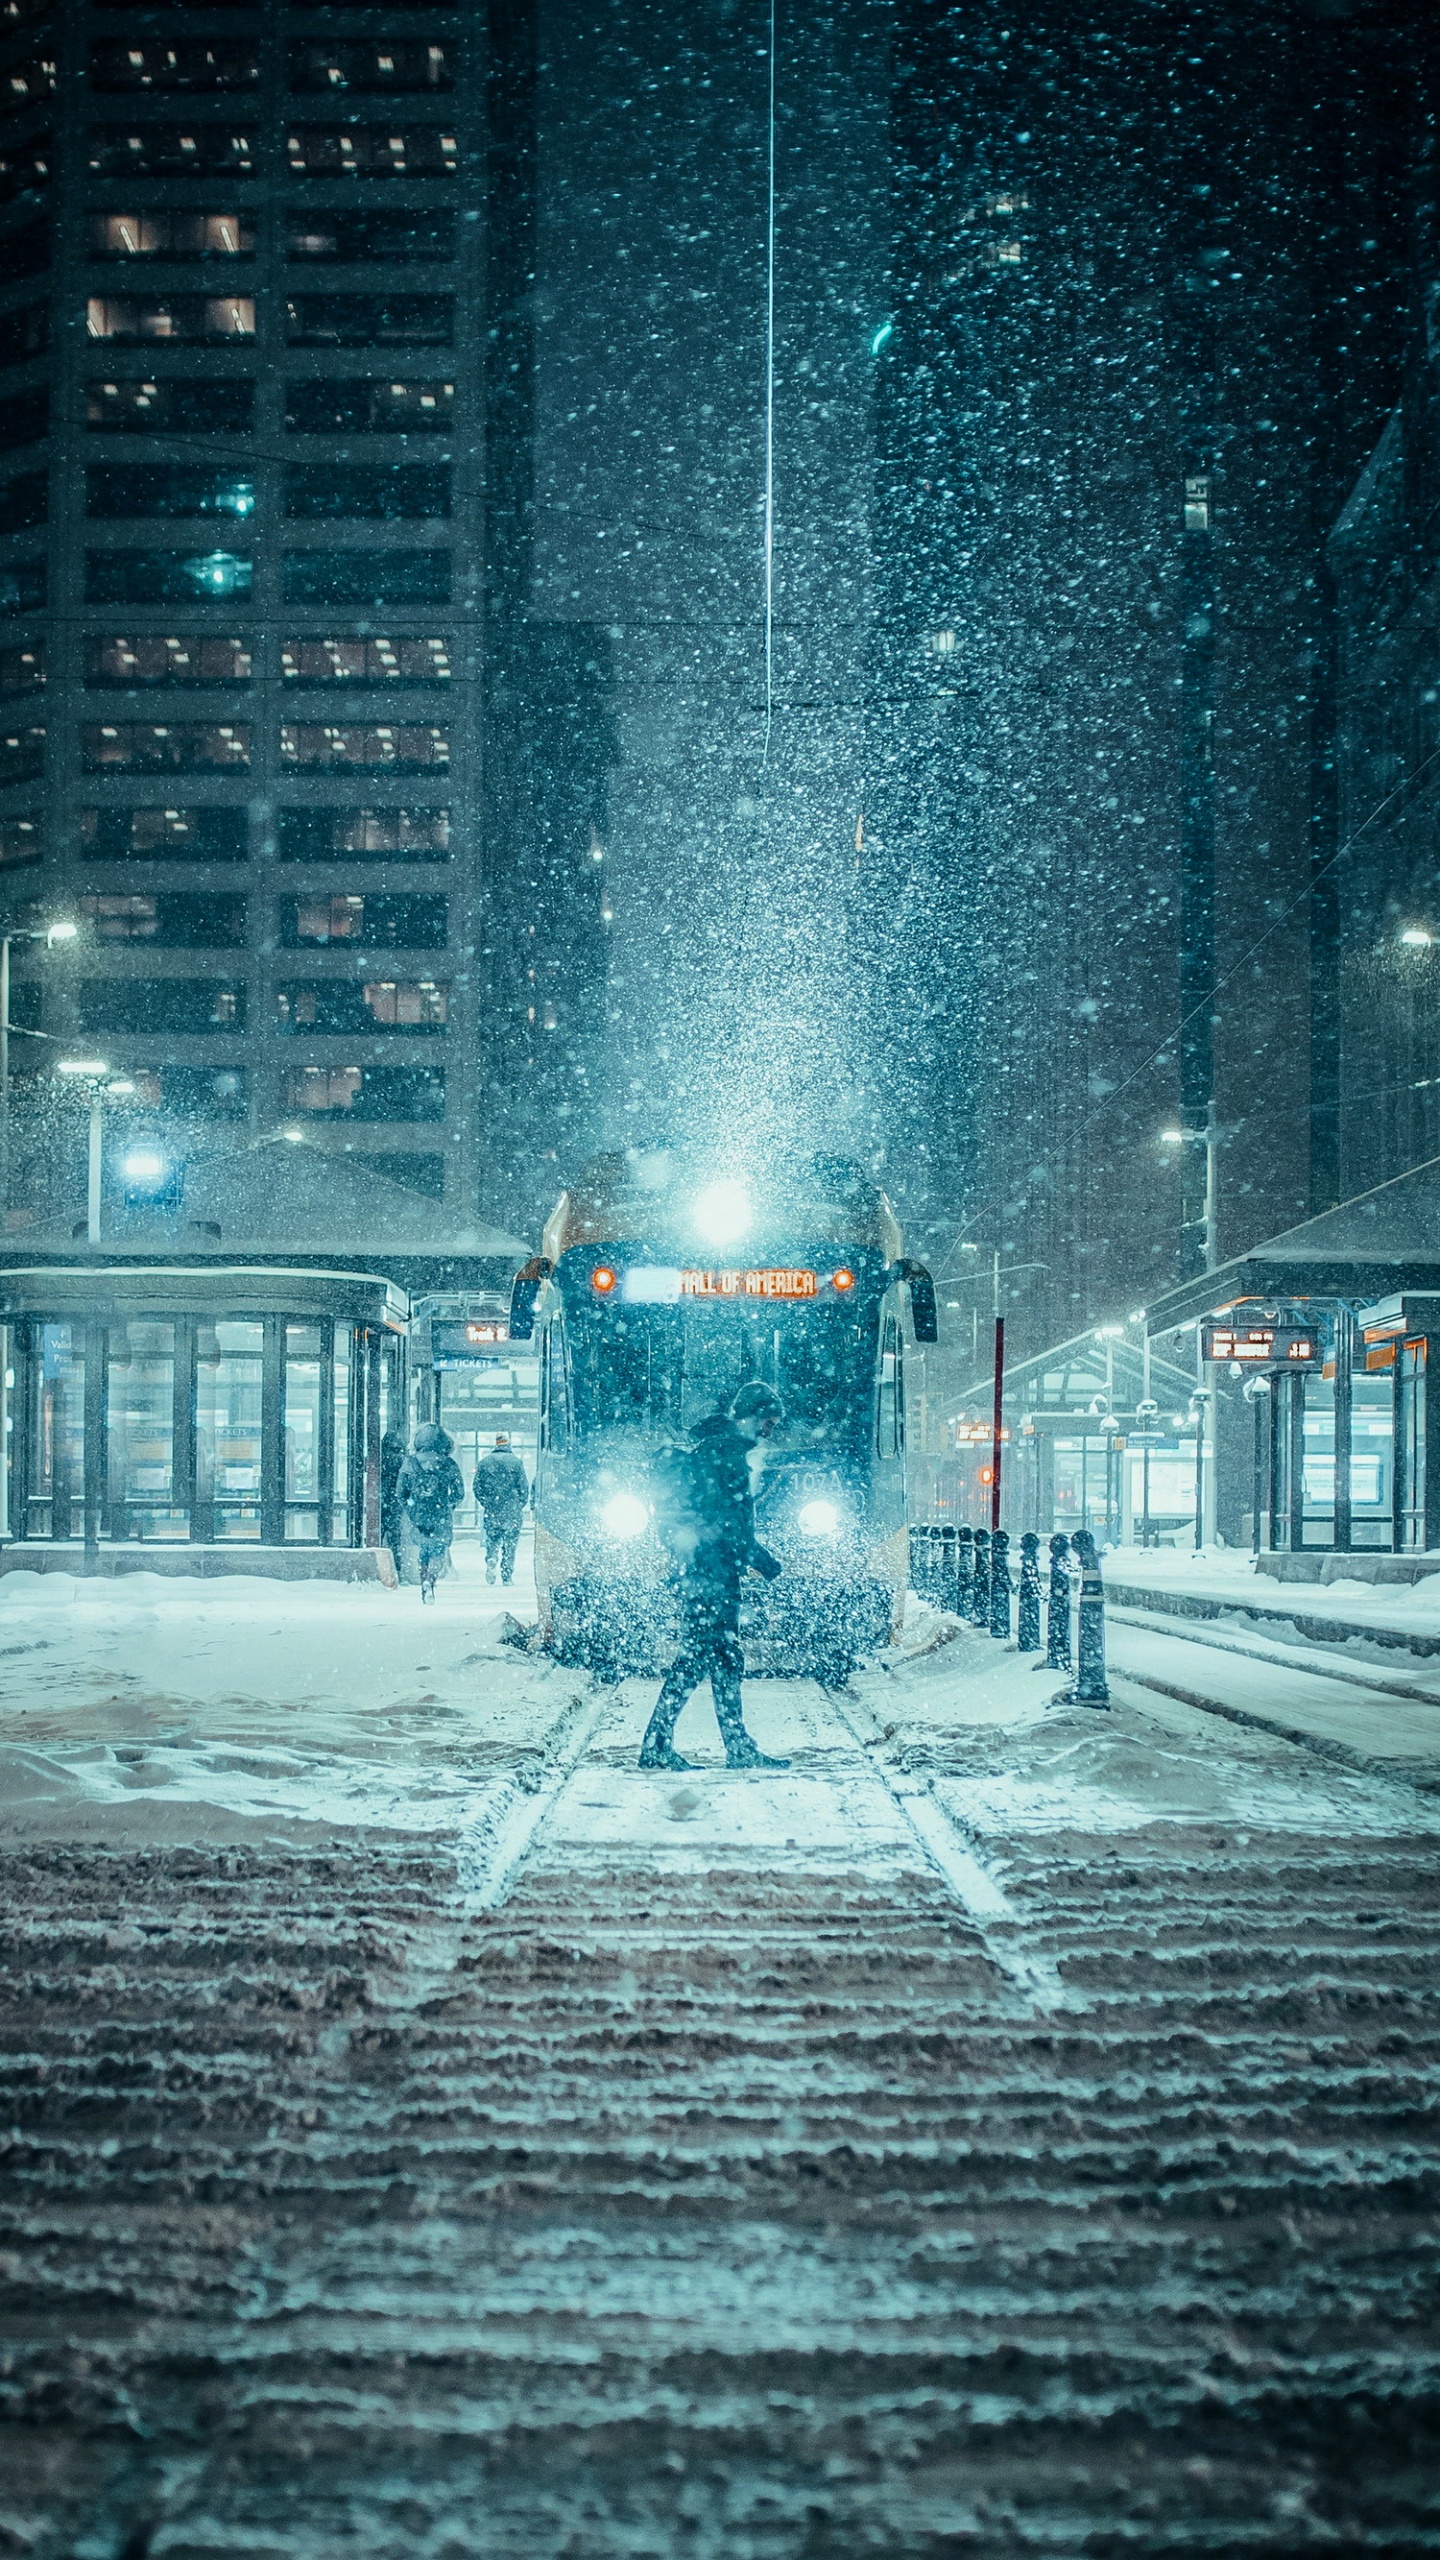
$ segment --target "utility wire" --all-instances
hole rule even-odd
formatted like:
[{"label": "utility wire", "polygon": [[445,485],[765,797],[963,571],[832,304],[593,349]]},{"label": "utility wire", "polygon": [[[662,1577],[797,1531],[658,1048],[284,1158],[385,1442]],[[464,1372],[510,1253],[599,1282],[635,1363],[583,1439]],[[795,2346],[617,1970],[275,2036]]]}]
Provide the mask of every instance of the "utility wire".
[{"label": "utility wire", "polygon": [[773,710],[774,483],[774,342],[776,211],[776,26],[777,0],[769,0],[767,265],[765,385],[764,595],[765,714],[761,772],[768,766]]}]

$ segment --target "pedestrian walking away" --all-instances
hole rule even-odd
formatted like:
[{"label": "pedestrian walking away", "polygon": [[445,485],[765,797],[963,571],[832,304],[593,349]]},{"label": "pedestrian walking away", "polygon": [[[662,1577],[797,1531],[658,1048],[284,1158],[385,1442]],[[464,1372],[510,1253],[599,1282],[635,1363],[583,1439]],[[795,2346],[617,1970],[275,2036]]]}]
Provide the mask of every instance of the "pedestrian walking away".
[{"label": "pedestrian walking away", "polygon": [[531,1490],[523,1462],[512,1448],[508,1433],[497,1434],[492,1448],[476,1466],[472,1492],[484,1518],[486,1582],[495,1583],[498,1564],[501,1583],[509,1585],[513,1578],[517,1546],[525,1508]]},{"label": "pedestrian walking away", "polygon": [[641,1744],[639,1767],[680,1771],[693,1767],[674,1750],[674,1731],[681,1711],[696,1687],[708,1676],[728,1767],[733,1769],[784,1768],[790,1763],[761,1753],[744,1725],[741,1687],[743,1656],[738,1633],[741,1577],[749,1569],[772,1581],[782,1570],[778,1560],[755,1541],[750,1451],[773,1434],[785,1417],[780,1397],[756,1380],[738,1390],[727,1412],[718,1412],[696,1427],[690,1446],[667,1451],[655,1470],[657,1529],[672,1558],[680,1603],[680,1644]]},{"label": "pedestrian walking away", "polygon": [[453,1532],[453,1514],[464,1493],[463,1480],[454,1459],[451,1437],[437,1424],[429,1423],[416,1430],[412,1449],[400,1468],[396,1486],[397,1498],[412,1526],[418,1547],[422,1603],[433,1601],[435,1581],[448,1556]]}]

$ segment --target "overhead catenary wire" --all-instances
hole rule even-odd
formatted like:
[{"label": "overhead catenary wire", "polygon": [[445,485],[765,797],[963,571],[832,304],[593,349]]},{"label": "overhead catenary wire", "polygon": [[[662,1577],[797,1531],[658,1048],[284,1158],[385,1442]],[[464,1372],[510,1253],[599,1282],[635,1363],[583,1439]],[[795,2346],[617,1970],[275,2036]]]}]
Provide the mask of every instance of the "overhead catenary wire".
[{"label": "overhead catenary wire", "polygon": [[766,301],[764,411],[764,508],[763,523],[765,711],[761,769],[768,767],[773,711],[774,565],[774,363],[776,216],[776,56],[777,0],[769,0]]}]

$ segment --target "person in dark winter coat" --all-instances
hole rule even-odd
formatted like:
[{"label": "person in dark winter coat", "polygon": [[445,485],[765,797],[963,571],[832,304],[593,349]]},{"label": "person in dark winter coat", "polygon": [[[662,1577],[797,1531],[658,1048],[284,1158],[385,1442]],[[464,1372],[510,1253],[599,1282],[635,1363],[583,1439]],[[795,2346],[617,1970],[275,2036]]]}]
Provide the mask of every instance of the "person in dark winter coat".
[{"label": "person in dark winter coat", "polygon": [[674,1559],[680,1594],[681,1642],[642,1742],[639,1766],[679,1771],[692,1767],[673,1748],[677,1718],[694,1689],[708,1676],[728,1767],[775,1768],[790,1765],[761,1753],[744,1726],[741,1690],[743,1655],[738,1635],[741,1577],[749,1569],[773,1580],[783,1568],[755,1539],[749,1453],[784,1421],[784,1405],[772,1390],[755,1380],[739,1389],[727,1413],[717,1413],[696,1427],[690,1451],[677,1453],[661,1495],[660,1532]]},{"label": "person in dark winter coat", "polygon": [[508,1434],[497,1434],[493,1447],[476,1466],[472,1489],[484,1519],[487,1581],[494,1584],[498,1559],[501,1583],[511,1584],[519,1535],[530,1488],[523,1463],[511,1446]]},{"label": "person in dark winter coat", "polygon": [[454,1510],[464,1495],[463,1480],[454,1459],[451,1437],[437,1424],[429,1423],[416,1430],[412,1450],[402,1463],[396,1485],[397,1497],[411,1523],[416,1538],[419,1556],[422,1602],[433,1601],[435,1581],[451,1546]]}]

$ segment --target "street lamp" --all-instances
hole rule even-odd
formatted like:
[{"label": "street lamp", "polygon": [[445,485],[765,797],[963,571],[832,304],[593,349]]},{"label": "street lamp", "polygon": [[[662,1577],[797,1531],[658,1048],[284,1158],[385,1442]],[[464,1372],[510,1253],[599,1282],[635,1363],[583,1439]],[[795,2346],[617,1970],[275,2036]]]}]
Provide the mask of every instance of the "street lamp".
[{"label": "street lamp", "polygon": [[17,941],[39,941],[50,947],[77,939],[80,927],[73,919],[61,918],[41,927],[17,929],[0,934],[0,1211],[8,1212],[10,1189],[10,1082],[9,1041],[12,1027],[10,1013],[11,979],[11,946]]},{"label": "street lamp", "polygon": [[106,1098],[120,1099],[135,1093],[134,1079],[114,1077],[107,1062],[84,1058],[58,1060],[56,1072],[88,1087],[89,1122],[87,1160],[87,1243],[100,1242],[103,1156],[103,1108]]}]

